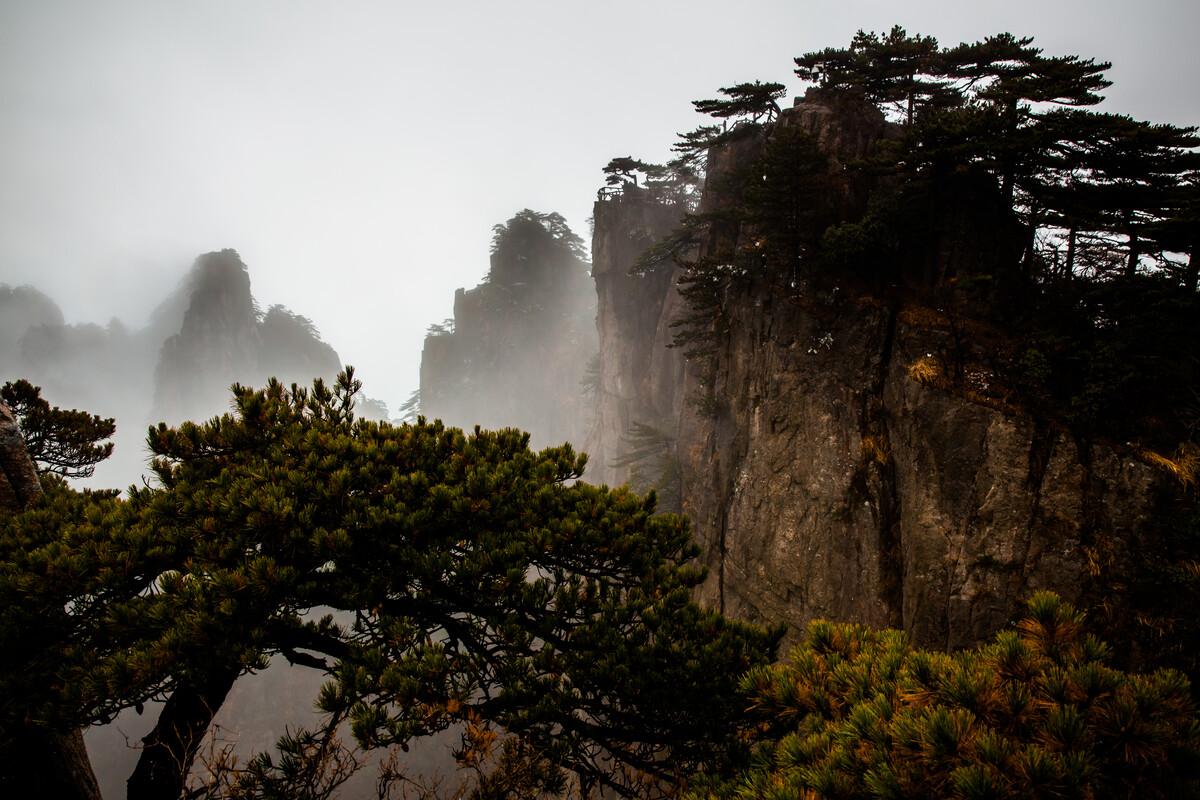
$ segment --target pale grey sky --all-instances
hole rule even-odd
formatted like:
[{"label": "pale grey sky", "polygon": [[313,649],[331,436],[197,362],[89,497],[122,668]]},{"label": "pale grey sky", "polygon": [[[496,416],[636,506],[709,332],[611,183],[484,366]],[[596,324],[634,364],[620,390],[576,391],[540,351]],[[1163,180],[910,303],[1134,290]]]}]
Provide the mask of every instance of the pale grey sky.
[{"label": "pale grey sky", "polygon": [[199,253],[231,246],[242,252],[260,303],[281,303],[311,318],[344,359],[357,365],[370,393],[396,407],[415,386],[424,329],[450,314],[454,288],[474,285],[486,271],[491,226],[524,207],[560,211],[584,238],[601,167],[614,154],[663,160],[674,134],[701,123],[688,102],[742,79],[779,80],[798,90],[790,58],[827,45],[844,46],[857,28],[883,30],[897,23],[951,44],[1002,31],[1033,35],[1048,54],[1072,53],[1114,62],[1106,109],[1178,124],[1200,123],[1200,4],[1193,0],[921,1],[657,2],[546,0],[417,3],[317,0],[4,0],[0,5],[0,282],[33,284],[55,298],[71,322],[104,322],[115,315],[137,326]]}]

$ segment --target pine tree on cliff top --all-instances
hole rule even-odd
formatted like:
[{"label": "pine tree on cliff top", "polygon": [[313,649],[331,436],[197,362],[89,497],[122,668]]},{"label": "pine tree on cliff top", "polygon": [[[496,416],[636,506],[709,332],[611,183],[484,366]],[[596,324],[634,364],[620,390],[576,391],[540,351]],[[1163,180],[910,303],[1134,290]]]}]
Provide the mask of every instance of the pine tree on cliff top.
[{"label": "pine tree on cliff top", "polygon": [[692,101],[697,111],[723,120],[738,120],[745,119],[752,123],[771,122],[781,111],[777,101],[786,94],[786,87],[782,84],[772,82],[764,83],[756,81],[718,89],[723,98]]},{"label": "pine tree on cliff top", "polygon": [[[1040,230],[1050,229],[1052,238],[1064,242],[1068,275],[1082,262],[1082,242],[1101,243],[1106,254],[1119,251],[1127,275],[1135,274],[1143,260],[1152,259],[1180,272],[1191,286],[1190,255],[1195,242],[1186,225],[1194,191],[1188,177],[1196,173],[1195,129],[1139,122],[1123,116],[1090,111],[1111,83],[1104,75],[1111,64],[1077,56],[1048,56],[1028,38],[1002,34],[940,50],[932,38],[908,34],[898,26],[887,35],[859,32],[847,49],[829,48],[796,58],[797,75],[828,91],[858,93],[882,107],[907,105],[905,140],[888,148],[909,180],[941,180],[961,169],[983,169],[995,176],[1003,202],[1027,228],[1022,264],[1027,275],[1032,273]],[[1190,265],[1182,267],[1165,256],[1167,252],[1184,253]]]},{"label": "pine tree on cliff top", "polygon": [[847,49],[830,48],[808,53],[795,59],[797,77],[833,91],[859,91],[873,103],[901,108],[907,124],[912,124],[918,109],[938,101],[945,103],[954,98],[954,94],[940,69],[940,53],[937,40],[932,37],[908,34],[904,28],[895,25],[886,35],[858,31]]}]

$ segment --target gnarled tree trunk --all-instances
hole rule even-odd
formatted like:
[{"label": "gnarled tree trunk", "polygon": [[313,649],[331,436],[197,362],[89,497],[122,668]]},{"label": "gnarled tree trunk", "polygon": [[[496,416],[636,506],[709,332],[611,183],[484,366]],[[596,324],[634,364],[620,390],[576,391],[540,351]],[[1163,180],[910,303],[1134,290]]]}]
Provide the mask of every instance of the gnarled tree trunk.
[{"label": "gnarled tree trunk", "polygon": [[[61,798],[65,800],[100,800],[101,796],[80,731],[63,733],[27,723],[16,730],[0,731],[0,796],[18,798]],[[35,466],[29,457],[13,413],[0,401],[0,514],[12,513],[23,508],[41,494],[42,490]]]},{"label": "gnarled tree trunk", "polygon": [[143,740],[143,749],[135,770],[128,782],[127,800],[175,800],[180,797],[193,761],[214,716],[223,703],[241,671],[241,666],[236,664],[222,669],[215,669],[202,679],[183,682],[174,690],[162,709],[155,727]]}]

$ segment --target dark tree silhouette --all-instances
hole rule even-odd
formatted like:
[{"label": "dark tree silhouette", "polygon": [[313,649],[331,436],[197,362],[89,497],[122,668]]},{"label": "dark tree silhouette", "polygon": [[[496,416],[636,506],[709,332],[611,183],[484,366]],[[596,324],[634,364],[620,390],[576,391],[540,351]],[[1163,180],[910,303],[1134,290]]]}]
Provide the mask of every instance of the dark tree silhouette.
[{"label": "dark tree silhouette", "polygon": [[[26,513],[0,518],[1,696],[0,728],[29,716],[58,731],[101,720],[153,696],[167,700],[129,783],[130,798],[178,798],[201,738],[237,676],[275,654],[332,676],[319,701],[328,713],[348,718],[363,747],[398,745],[459,723],[506,731],[535,747],[555,767],[623,790],[622,769],[671,780],[704,764],[718,765],[738,728],[737,674],[770,656],[775,635],[727,621],[688,602],[689,590],[702,578],[684,519],[655,513],[653,500],[579,482],[585,461],[566,446],[533,452],[519,430],[465,433],[434,422],[398,426],[353,418],[358,382],[345,372],[334,387],[288,390],[275,381],[260,392],[235,386],[235,413],[203,423],[150,431],[158,486],[132,489],[128,498],[74,494],[62,486]],[[349,612],[350,624],[307,616],[317,606]]]},{"label": "dark tree silhouette", "polygon": [[782,84],[769,82],[765,83],[757,81],[751,83],[742,83],[718,89],[724,98],[692,101],[697,111],[723,120],[747,120],[753,123],[761,121],[770,122],[781,112],[777,101],[786,94],[786,87]]},{"label": "dark tree silhouette", "polygon": [[111,455],[114,445],[103,441],[112,437],[115,431],[115,421],[84,412],[53,407],[41,397],[40,388],[23,379],[0,386],[0,399],[9,407],[19,423],[26,450],[41,472],[53,473],[66,478],[91,477],[96,465]]}]

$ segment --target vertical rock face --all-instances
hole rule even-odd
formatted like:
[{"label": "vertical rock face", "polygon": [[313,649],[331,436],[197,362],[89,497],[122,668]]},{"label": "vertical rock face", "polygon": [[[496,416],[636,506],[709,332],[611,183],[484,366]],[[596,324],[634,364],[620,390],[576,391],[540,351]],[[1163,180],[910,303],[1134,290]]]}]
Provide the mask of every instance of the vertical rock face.
[{"label": "vertical rock face", "polygon": [[[925,382],[910,368],[928,354],[946,346],[947,332],[897,296],[888,300],[802,285],[789,292],[750,281],[724,299],[728,322],[705,369],[669,347],[682,304],[675,287],[682,270],[637,279],[626,274],[647,240],[659,240],[671,223],[672,209],[643,207],[636,196],[597,203],[594,246],[602,379],[589,453],[611,461],[621,448],[621,436],[632,421],[655,419],[673,438],[681,476],[682,509],[691,519],[710,574],[699,591],[701,601],[744,619],[787,623],[793,631],[815,616],[905,628],[922,645],[955,648],[985,640],[1010,619],[1021,599],[1044,587],[1079,600],[1090,585],[1088,550],[1097,531],[1132,541],[1149,524],[1158,475],[1101,443],[1085,446],[1010,407]],[[834,103],[813,92],[780,118],[779,126],[800,126],[831,155],[831,171],[863,155],[892,132],[875,110],[852,103]],[[929,247],[926,278],[957,274],[1006,245],[1004,225],[993,218],[955,210]],[[711,151],[702,211],[720,210],[740,201],[726,176],[754,159],[764,144],[761,135],[750,135]],[[836,181],[833,190],[846,208],[862,207],[863,187]],[[588,476],[615,483],[629,473],[603,466]],[[700,253],[715,251],[725,233],[715,227]],[[699,390],[709,390],[709,404],[693,402]]]},{"label": "vertical rock face", "polygon": [[515,427],[530,432],[535,446],[583,442],[590,408],[581,383],[597,349],[594,321],[595,301],[577,240],[557,215],[523,211],[504,225],[497,226],[488,278],[475,289],[456,291],[453,321],[432,328],[424,343],[421,367],[420,406],[422,414],[468,429],[478,424],[484,428]]},{"label": "vertical rock face", "polygon": [[332,378],[341,367],[337,353],[321,339],[311,321],[277,305],[260,315],[251,292],[248,271],[233,249],[201,255],[180,287],[159,304],[145,328],[130,330],[115,318],[106,325],[65,323],[61,311],[49,298],[32,288],[0,286],[0,383],[23,377],[42,387],[44,396],[55,405],[83,409],[117,420],[114,457],[100,464],[91,486],[121,486],[136,480],[145,471],[144,426],[164,420],[175,423],[188,419],[202,419],[229,409],[229,385],[235,381],[259,386],[270,377],[306,385],[316,377]]},{"label": "vertical rock face", "polygon": [[16,418],[7,405],[0,401],[0,513],[11,513],[23,508],[41,494],[42,490],[36,468],[26,450]]},{"label": "vertical rock face", "polygon": [[669,324],[678,312],[679,300],[671,268],[662,268],[642,274],[630,274],[630,267],[647,247],[666,236],[679,224],[684,208],[655,201],[649,193],[629,188],[624,193],[603,195],[594,205],[593,276],[598,302],[596,323],[600,353],[599,370],[594,376],[595,417],[584,448],[590,457],[586,477],[590,482],[617,485],[630,480],[630,465],[619,465],[632,425],[640,424],[673,431],[682,406],[683,357],[681,351],[663,346],[672,338]]},{"label": "vertical rock face", "polygon": [[934,347],[929,331],[904,323],[904,313],[850,301],[837,308],[785,302],[746,308],[720,360],[718,388],[727,405],[713,418],[686,409],[680,427],[685,510],[693,519],[710,571],[701,598],[741,618],[801,625],[817,616],[905,628],[923,645],[956,648],[986,639],[1010,619],[1020,600],[1038,589],[1051,589],[1077,602],[1089,584],[1087,548],[1095,531],[1133,539],[1151,518],[1156,477],[1150,468],[1097,444],[1082,449],[1064,432],[1041,429],[1032,419],[927,385],[911,377],[908,369]]}]

